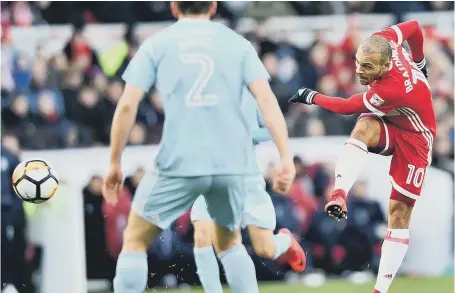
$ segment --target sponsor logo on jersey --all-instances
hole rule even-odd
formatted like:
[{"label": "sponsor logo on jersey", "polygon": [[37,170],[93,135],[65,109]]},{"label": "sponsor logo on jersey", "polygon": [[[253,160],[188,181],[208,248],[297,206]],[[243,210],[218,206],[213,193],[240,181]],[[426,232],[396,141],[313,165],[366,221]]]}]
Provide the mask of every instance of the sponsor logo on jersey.
[{"label": "sponsor logo on jersey", "polygon": [[385,101],[378,96],[377,94],[372,94],[374,95],[370,98],[370,102],[372,105],[379,106],[383,105]]}]

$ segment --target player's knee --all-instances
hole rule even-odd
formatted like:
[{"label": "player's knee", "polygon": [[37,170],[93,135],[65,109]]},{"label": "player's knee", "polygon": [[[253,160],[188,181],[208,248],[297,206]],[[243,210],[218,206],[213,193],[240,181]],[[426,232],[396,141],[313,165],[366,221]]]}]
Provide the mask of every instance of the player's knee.
[{"label": "player's knee", "polygon": [[211,229],[211,225],[209,225],[201,224],[195,221],[194,226],[194,243],[195,247],[199,248],[203,247],[212,246],[212,241],[211,237],[212,233]]},{"label": "player's knee", "polygon": [[405,203],[399,201],[393,200],[391,200],[389,204],[388,219],[389,223],[388,224],[389,228],[394,229],[405,229],[409,228],[410,218],[411,218],[411,214],[413,207]]},{"label": "player's knee", "polygon": [[357,122],[351,135],[351,137],[361,141],[369,147],[375,147],[379,142],[381,127],[380,122],[374,118],[364,117]]}]

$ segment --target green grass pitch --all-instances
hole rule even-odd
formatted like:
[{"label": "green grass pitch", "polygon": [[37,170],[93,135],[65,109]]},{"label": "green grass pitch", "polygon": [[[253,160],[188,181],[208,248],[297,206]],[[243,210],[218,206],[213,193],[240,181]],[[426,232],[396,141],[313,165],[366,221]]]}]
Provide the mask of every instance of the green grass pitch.
[{"label": "green grass pitch", "polygon": [[[361,285],[356,285],[343,280],[330,280],[323,286],[316,288],[311,288],[302,284],[290,285],[279,283],[264,283],[260,285],[260,292],[263,293],[372,293],[374,283],[372,283]],[[407,278],[399,278],[394,281],[388,293],[454,293],[454,277],[442,277],[440,278],[417,278],[413,279]],[[149,289],[146,293],[182,293],[186,292],[197,293],[204,293],[200,287],[194,287],[190,290],[168,289]],[[229,289],[225,289],[225,293],[231,292]]]}]

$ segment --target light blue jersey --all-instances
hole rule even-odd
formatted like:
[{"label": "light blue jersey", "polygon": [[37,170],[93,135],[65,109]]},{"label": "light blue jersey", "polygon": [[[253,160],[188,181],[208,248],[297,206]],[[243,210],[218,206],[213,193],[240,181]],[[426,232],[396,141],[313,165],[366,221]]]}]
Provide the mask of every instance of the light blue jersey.
[{"label": "light blue jersey", "polygon": [[[258,174],[254,179],[254,184],[250,184],[245,190],[246,197],[242,215],[241,227],[244,228],[251,225],[265,229],[274,230],[276,226],[276,219],[274,206],[269,195],[265,190],[265,182],[262,175]],[[245,87],[243,95],[243,112],[246,120],[251,130],[254,144],[255,145],[272,139],[271,134],[265,126],[256,101],[248,89]],[[206,221],[211,219],[204,196],[200,195],[195,202],[191,210],[191,222],[202,221]]]},{"label": "light blue jersey", "polygon": [[242,92],[253,80],[260,78],[270,78],[251,43],[223,25],[205,20],[182,19],[144,42],[130,63],[123,76],[125,81],[147,92],[155,85],[164,104],[165,120],[160,150],[156,159],[157,165],[160,175],[182,177],[213,175],[235,175],[254,174],[259,172],[254,153],[252,132],[242,110]]}]

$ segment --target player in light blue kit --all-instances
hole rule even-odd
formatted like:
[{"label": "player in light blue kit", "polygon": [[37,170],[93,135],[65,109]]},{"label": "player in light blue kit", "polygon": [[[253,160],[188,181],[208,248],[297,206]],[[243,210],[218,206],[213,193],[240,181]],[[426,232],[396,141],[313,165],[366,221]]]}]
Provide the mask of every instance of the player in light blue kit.
[{"label": "player in light blue kit", "polygon": [[[288,229],[280,229],[279,233],[275,235],[273,233],[276,227],[276,213],[271,198],[265,190],[265,183],[263,177],[258,175],[256,184],[251,185],[246,192],[246,196],[241,225],[242,230],[247,228],[256,254],[264,258],[273,259],[280,258],[288,261],[294,270],[300,272],[306,268],[306,257],[301,247]],[[191,211],[191,218],[194,228],[194,237],[195,245],[194,252],[198,276],[206,293],[223,293],[219,273],[218,264],[212,247],[213,231],[213,223],[209,214],[205,198],[201,194],[194,204]],[[256,102],[247,88],[244,89],[243,108],[245,117],[251,130],[254,145],[273,139],[265,126]],[[241,235],[238,234],[237,242],[241,244]]]},{"label": "player in light blue kit", "polygon": [[103,194],[107,203],[116,204],[118,191],[122,184],[121,155],[134,122],[140,101],[154,84],[164,103],[165,119],[160,150],[156,159],[158,174],[146,174],[137,189],[123,239],[123,248],[118,260],[114,285],[114,293],[141,293],[145,290],[148,274],[146,250],[155,237],[192,206],[198,195],[203,194],[207,202],[209,213],[216,225],[215,249],[226,272],[226,277],[233,293],[255,293],[259,291],[255,275],[254,265],[244,246],[236,241],[240,225],[246,191],[258,182],[259,171],[254,152],[252,133],[243,114],[241,102],[243,89],[247,86],[256,99],[265,123],[270,131],[280,154],[280,161],[273,185],[276,191],[284,193],[288,191],[295,176],[286,123],[268,83],[269,76],[250,43],[225,26],[209,21],[216,11],[216,2],[171,2],[171,11],[178,21],[145,41],[129,64],[123,76],[126,85],[113,118],[111,133],[110,167],[103,188]]}]

